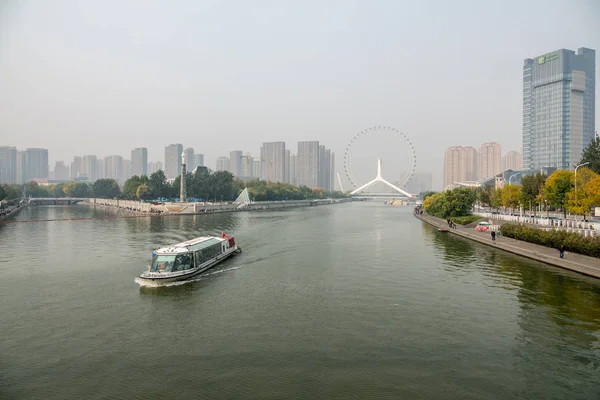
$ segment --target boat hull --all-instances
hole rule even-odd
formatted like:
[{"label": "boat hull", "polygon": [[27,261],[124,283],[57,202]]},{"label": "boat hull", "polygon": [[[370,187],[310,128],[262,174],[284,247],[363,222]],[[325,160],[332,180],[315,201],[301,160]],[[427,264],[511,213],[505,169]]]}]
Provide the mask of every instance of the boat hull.
[{"label": "boat hull", "polygon": [[145,272],[139,275],[139,279],[144,282],[151,282],[154,284],[161,284],[189,280],[196,277],[217,265],[235,254],[239,253],[242,250],[237,246],[234,247],[226,252],[221,254],[210,261],[197,268],[191,269],[182,274],[160,273],[153,273]]}]

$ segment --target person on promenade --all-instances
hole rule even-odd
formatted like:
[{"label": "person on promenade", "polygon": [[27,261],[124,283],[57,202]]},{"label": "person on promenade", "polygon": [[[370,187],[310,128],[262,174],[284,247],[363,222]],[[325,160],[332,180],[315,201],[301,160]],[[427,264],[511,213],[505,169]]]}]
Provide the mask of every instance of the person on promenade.
[{"label": "person on promenade", "polygon": [[496,242],[495,241],[496,237],[496,233],[493,229],[491,232],[491,235],[492,241]]},{"label": "person on promenade", "polygon": [[564,245],[561,244],[559,247],[559,252],[560,258],[564,258]]}]

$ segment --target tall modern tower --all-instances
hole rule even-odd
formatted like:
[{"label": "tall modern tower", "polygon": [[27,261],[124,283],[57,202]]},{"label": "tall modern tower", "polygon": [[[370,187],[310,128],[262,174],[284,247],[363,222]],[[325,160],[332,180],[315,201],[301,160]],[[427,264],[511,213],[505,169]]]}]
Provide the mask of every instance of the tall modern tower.
[{"label": "tall modern tower", "polygon": [[547,167],[559,169],[568,169],[579,161],[583,150],[593,139],[595,128],[595,50],[580,47],[576,54],[573,50],[562,49],[531,59],[525,59],[523,69],[523,169],[534,171]]},{"label": "tall modern tower", "polygon": [[169,179],[178,177],[181,173],[181,169],[183,148],[182,144],[172,144],[165,147],[165,174],[168,180]]},{"label": "tall modern tower", "polygon": [[147,164],[148,164],[147,149],[148,148],[143,147],[137,148],[131,151],[131,174],[137,176],[148,175]]}]

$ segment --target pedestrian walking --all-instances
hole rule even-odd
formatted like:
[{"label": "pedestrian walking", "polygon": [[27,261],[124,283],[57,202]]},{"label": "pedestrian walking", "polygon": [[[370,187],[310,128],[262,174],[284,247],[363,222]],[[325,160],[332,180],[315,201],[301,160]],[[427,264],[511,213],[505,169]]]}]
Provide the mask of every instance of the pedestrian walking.
[{"label": "pedestrian walking", "polygon": [[559,252],[560,258],[564,258],[564,245],[561,244],[558,250],[559,250]]},{"label": "pedestrian walking", "polygon": [[491,232],[491,237],[492,241],[496,242],[495,241],[496,237],[496,233],[493,229]]}]

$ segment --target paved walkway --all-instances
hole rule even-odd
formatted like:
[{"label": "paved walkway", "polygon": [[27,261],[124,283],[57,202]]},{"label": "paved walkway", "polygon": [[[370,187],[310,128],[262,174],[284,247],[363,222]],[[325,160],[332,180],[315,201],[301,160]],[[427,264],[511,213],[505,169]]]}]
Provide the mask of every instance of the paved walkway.
[{"label": "paved walkway", "polygon": [[502,236],[496,236],[496,242],[492,241],[490,233],[486,232],[478,232],[471,228],[467,228],[459,226],[455,229],[448,228],[446,220],[428,215],[414,215],[418,218],[427,223],[436,227],[444,227],[448,229],[450,233],[460,236],[519,255],[546,263],[552,265],[598,278],[600,278],[600,259],[569,252],[565,252],[564,258],[560,259],[558,250],[547,247]]}]

